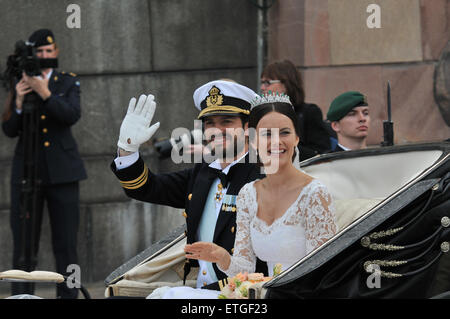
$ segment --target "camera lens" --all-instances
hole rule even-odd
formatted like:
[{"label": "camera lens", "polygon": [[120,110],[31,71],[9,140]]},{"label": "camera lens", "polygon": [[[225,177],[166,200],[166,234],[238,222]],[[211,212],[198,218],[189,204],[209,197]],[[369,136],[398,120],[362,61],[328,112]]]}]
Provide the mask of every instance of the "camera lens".
[{"label": "camera lens", "polygon": [[29,58],[25,60],[23,65],[23,69],[28,76],[36,76],[40,75],[40,68],[37,59]]}]

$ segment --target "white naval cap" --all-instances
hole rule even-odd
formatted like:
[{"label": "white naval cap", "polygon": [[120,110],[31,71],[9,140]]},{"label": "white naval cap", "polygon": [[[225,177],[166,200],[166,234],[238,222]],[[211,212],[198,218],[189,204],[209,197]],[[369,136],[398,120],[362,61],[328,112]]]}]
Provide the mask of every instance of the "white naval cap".
[{"label": "white naval cap", "polygon": [[195,90],[193,97],[196,108],[200,110],[199,119],[211,115],[225,115],[250,114],[250,103],[254,98],[258,96],[254,91],[245,86],[229,80],[218,80],[207,83]]}]

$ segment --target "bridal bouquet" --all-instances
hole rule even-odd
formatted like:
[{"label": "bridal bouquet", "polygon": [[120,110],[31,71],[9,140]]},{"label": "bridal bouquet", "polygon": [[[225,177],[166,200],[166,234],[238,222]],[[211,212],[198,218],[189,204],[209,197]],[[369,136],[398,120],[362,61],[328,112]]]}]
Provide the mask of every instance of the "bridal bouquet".
[{"label": "bridal bouquet", "polygon": [[[221,294],[217,297],[220,299],[248,299],[249,295],[249,288],[253,285],[257,283],[261,283],[266,282],[272,279],[273,277],[265,277],[263,273],[246,273],[240,273],[233,277],[228,279],[228,284],[221,289]],[[280,273],[281,271],[281,264],[274,265],[274,277]]]}]

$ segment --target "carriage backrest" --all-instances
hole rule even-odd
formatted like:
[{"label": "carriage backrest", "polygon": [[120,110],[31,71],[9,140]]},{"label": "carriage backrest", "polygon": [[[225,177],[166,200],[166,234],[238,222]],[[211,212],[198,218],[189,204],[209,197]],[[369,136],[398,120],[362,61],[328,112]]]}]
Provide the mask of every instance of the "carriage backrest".
[{"label": "carriage backrest", "polygon": [[306,173],[318,179],[327,186],[334,199],[338,225],[341,230],[369,210],[374,207],[384,199],[405,185],[435,163],[443,153],[439,150],[426,150],[409,152],[392,153],[352,158],[340,158],[336,160],[331,160],[315,165],[302,168]]}]

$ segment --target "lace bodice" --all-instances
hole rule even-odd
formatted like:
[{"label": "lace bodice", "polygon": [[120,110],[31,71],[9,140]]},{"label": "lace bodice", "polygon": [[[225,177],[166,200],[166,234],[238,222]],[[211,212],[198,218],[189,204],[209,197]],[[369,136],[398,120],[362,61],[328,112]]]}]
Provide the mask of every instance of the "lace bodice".
[{"label": "lace bodice", "polygon": [[257,192],[253,182],[246,184],[239,193],[237,200],[237,230],[233,256],[228,270],[221,270],[229,276],[233,276],[240,272],[255,272],[256,257],[268,263],[269,276],[273,275],[273,266],[277,263],[281,263],[284,270],[332,237],[338,231],[331,196],[325,186],[319,180],[314,179],[304,187],[297,198],[281,217],[277,219],[270,225],[257,217],[258,206],[257,199]]}]

